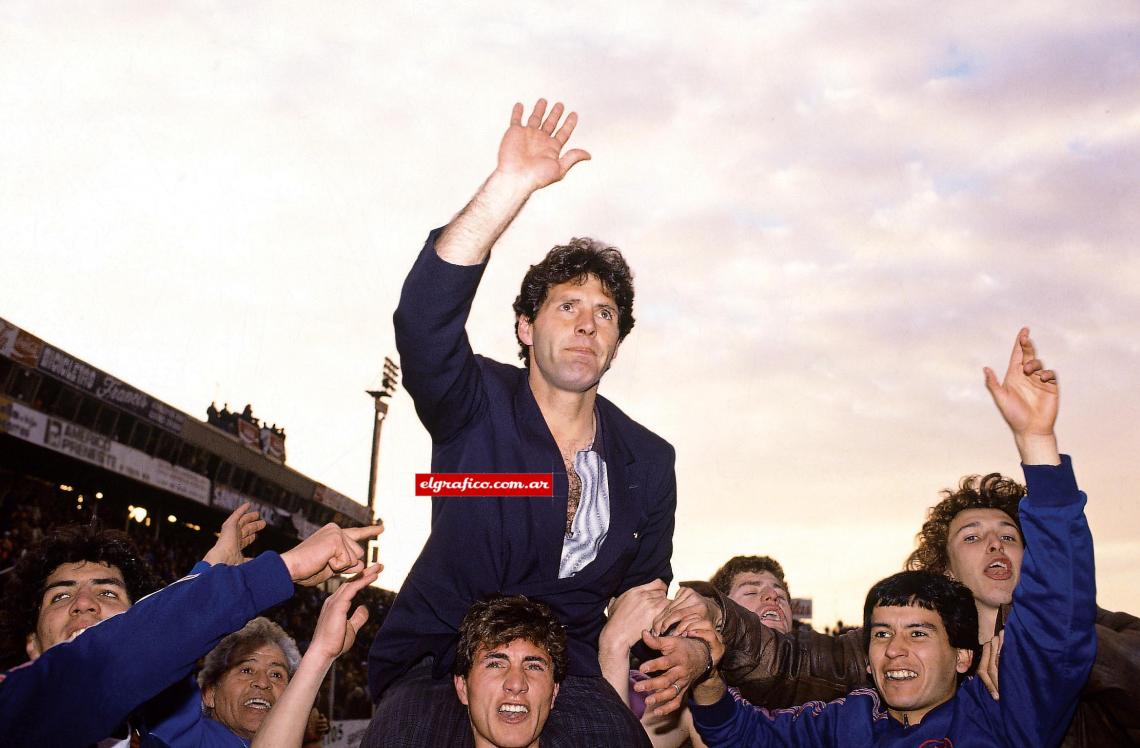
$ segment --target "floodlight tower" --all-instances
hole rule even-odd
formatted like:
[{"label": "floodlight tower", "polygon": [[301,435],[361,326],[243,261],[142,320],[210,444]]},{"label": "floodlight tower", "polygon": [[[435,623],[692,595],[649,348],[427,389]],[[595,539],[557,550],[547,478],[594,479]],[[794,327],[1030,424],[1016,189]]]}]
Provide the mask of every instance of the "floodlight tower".
[{"label": "floodlight tower", "polygon": [[373,398],[375,408],[374,413],[373,432],[369,483],[368,490],[368,506],[370,519],[375,520],[376,516],[376,486],[380,440],[382,425],[388,411],[388,404],[383,398],[393,396],[399,385],[399,375],[400,367],[389,358],[385,356],[381,389],[365,391]]}]

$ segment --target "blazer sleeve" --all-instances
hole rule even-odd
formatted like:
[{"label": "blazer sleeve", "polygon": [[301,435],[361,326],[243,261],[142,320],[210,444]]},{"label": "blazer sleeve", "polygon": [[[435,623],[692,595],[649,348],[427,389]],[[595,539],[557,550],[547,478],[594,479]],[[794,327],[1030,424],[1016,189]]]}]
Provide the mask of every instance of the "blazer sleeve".
[{"label": "blazer sleeve", "polygon": [[487,404],[479,369],[465,329],[473,300],[486,265],[460,266],[446,262],[436,254],[435,245],[444,228],[433,230],[405,280],[394,317],[395,339],[403,373],[403,383],[413,400],[420,420],[436,442],[446,442],[461,430]]}]

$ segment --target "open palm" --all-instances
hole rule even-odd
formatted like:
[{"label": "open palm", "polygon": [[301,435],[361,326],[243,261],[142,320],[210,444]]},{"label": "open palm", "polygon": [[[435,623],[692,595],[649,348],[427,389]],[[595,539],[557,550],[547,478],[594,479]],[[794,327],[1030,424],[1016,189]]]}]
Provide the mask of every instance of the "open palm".
[{"label": "open palm", "polygon": [[562,150],[577,124],[577,115],[572,111],[558,127],[564,108],[561,103],[556,103],[547,115],[545,99],[539,99],[526,123],[522,123],[523,105],[516,102],[512,111],[510,125],[501,142],[498,157],[498,170],[501,174],[522,180],[534,191],[562,179],[576,163],[590,158],[589,152],[579,149],[572,149],[563,154]]}]

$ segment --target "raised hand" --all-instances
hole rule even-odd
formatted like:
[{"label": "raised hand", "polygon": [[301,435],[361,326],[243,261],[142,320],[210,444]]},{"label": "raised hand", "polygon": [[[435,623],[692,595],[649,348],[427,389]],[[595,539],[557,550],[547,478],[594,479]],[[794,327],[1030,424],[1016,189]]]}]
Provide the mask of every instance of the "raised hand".
[{"label": "raised hand", "polygon": [[266,527],[266,522],[261,520],[257,511],[250,511],[251,502],[245,502],[236,508],[223,523],[216,542],[203,558],[205,562],[211,564],[240,565],[245,559],[242,554],[243,550],[256,540],[257,533]]},{"label": "raised hand", "polygon": [[563,104],[557,103],[546,113],[547,101],[539,98],[526,124],[521,120],[525,109],[521,103],[516,103],[513,108],[509,127],[504,135],[499,148],[497,174],[519,180],[531,192],[561,180],[575,164],[591,158],[589,153],[580,149],[572,149],[563,154],[562,150],[577,125],[577,113],[571,112],[559,126],[564,109]]},{"label": "raised hand", "polygon": [[627,657],[629,648],[641,639],[641,632],[650,627],[654,618],[669,602],[667,595],[667,585],[659,578],[646,584],[631,588],[615,599],[609,606],[607,622],[601,633],[600,645],[610,644],[624,649]]},{"label": "raised hand", "polygon": [[559,124],[565,107],[559,102],[547,113],[545,99],[539,99],[525,125],[522,119],[524,111],[522,103],[514,104],[509,126],[500,143],[497,166],[468,204],[449,224],[436,243],[437,256],[449,263],[464,266],[476,265],[486,261],[494,244],[514,219],[533,192],[562,179],[575,164],[591,157],[586,151],[579,149],[562,152],[577,123],[577,114],[572,112]]},{"label": "raised hand", "polygon": [[1004,380],[999,383],[993,370],[984,366],[985,384],[1003,418],[1013,433],[1024,464],[1060,464],[1054,429],[1059,403],[1059,391],[1055,372],[1048,370],[1038,358],[1027,327],[1023,327],[1019,332],[1013,347]]},{"label": "raised hand", "polygon": [[[333,662],[351,647],[360,629],[368,618],[368,610],[361,605],[349,615],[352,600],[359,591],[376,580],[382,566],[375,563],[341,586],[325,600],[309,647],[288,686],[268,714],[254,737],[252,748],[276,748],[302,745],[313,705],[320,687]],[[316,542],[316,546],[332,545],[330,528],[356,537],[348,543],[362,538],[361,534],[351,532],[367,530],[379,535],[380,527],[340,529],[335,525],[327,525],[304,542],[313,541],[319,534],[324,533]],[[310,547],[303,552],[314,557],[319,556]],[[302,549],[303,544],[281,556]]]},{"label": "raised hand", "polygon": [[609,604],[607,621],[600,634],[598,651],[599,664],[604,676],[628,705],[629,701],[629,649],[641,639],[642,631],[649,627],[655,615],[668,603],[667,586],[660,578],[648,583],[631,588],[615,599]]},{"label": "raised hand", "polygon": [[355,573],[364,570],[365,547],[360,544],[380,535],[384,528],[380,525],[342,529],[335,524],[329,523],[293,548],[281,554],[293,581],[301,586],[314,586],[326,580],[335,574]]},{"label": "raised hand", "polygon": [[355,640],[357,634],[368,618],[368,609],[360,605],[349,616],[349,610],[354,596],[362,589],[375,581],[383,567],[379,564],[373,564],[351,580],[343,584],[324,601],[311,642],[310,647],[315,648],[320,655],[329,659],[335,659],[349,650]]},{"label": "raised hand", "polygon": [[654,619],[651,631],[659,633],[684,634],[692,627],[714,628],[721,615],[720,610],[716,603],[687,587],[682,587],[674,598]]}]

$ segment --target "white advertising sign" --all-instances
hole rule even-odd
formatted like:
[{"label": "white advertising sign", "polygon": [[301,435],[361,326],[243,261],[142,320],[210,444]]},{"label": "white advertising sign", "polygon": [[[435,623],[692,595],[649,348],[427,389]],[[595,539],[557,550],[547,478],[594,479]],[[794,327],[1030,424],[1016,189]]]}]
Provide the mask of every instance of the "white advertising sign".
[{"label": "white advertising sign", "polygon": [[23,440],[40,445],[61,453],[204,504],[209,504],[210,482],[206,477],[150,456],[76,424],[51,417],[15,402],[0,402],[0,429]]}]

